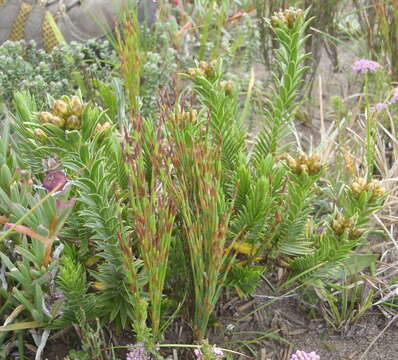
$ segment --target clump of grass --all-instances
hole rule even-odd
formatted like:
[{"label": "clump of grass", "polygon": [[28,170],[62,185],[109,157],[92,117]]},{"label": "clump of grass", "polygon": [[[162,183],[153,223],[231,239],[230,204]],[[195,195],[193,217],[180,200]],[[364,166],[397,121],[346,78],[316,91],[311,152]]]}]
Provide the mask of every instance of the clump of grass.
[{"label": "clump of grass", "polygon": [[123,31],[121,32],[117,30],[117,43],[116,48],[120,61],[120,69],[123,80],[126,93],[132,112],[137,116],[139,112],[139,101],[142,71],[145,61],[141,43],[141,36],[140,27],[138,21],[136,8],[128,13],[127,19],[123,22]]},{"label": "clump of grass", "polygon": [[162,142],[162,133],[160,128],[155,129],[152,123],[138,116],[133,118],[133,133],[125,135],[126,141],[124,145],[126,166],[128,166],[129,184],[131,188],[130,199],[134,232],[139,242],[140,253],[148,278],[148,288],[150,304],[152,334],[157,338],[160,333],[162,296],[168,267],[168,259],[176,210],[175,198],[171,195],[170,186],[171,180],[170,176],[171,164],[170,156]]},{"label": "clump of grass", "polygon": [[232,209],[222,190],[221,155],[219,146],[210,143],[198,126],[198,119],[193,112],[188,112],[177,110],[171,117],[170,126],[173,140],[172,161],[177,174],[172,191],[181,214],[184,241],[188,244],[193,284],[195,294],[194,299],[193,321],[195,337],[199,340],[203,340],[209,319],[221,294],[222,287],[233,259],[230,255],[230,247],[227,241],[228,237],[228,227]]}]

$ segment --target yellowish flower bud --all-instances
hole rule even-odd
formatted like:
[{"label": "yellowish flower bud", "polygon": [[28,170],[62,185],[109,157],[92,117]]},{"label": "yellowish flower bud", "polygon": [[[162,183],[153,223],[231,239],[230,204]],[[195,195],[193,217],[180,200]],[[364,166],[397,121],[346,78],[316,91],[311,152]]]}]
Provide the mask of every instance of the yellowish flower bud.
[{"label": "yellowish flower bud", "polygon": [[34,130],[34,134],[37,139],[41,141],[47,138],[47,137],[46,133],[41,129],[37,128]]},{"label": "yellowish flower bud", "polygon": [[103,124],[97,124],[96,126],[95,133],[97,134],[101,133],[103,134],[107,132],[107,131],[111,129],[112,125],[110,122],[106,122]]},{"label": "yellowish flower bud", "polygon": [[350,149],[346,146],[343,150],[345,164],[347,169],[351,175],[354,175],[356,171],[356,168],[354,162],[354,158],[350,155],[349,150]]},{"label": "yellowish flower bud", "polygon": [[194,109],[193,108],[190,112],[190,119],[191,121],[195,121],[197,117],[197,111]]},{"label": "yellowish flower bud", "polygon": [[354,193],[358,194],[357,195],[361,194],[362,191],[362,187],[356,182],[354,182],[351,187]]},{"label": "yellowish flower bud", "polygon": [[207,70],[208,66],[209,66],[207,62],[203,61],[202,60],[199,64],[200,71],[201,69],[203,73],[204,72]]},{"label": "yellowish flower bud", "polygon": [[40,112],[39,114],[39,118],[40,122],[44,124],[45,123],[50,123],[52,118],[53,118],[53,115],[49,112]]},{"label": "yellowish flower bud", "polygon": [[293,170],[294,171],[296,170],[297,166],[297,161],[289,155],[286,156],[286,157],[289,168]]},{"label": "yellowish flower bud", "polygon": [[187,71],[187,73],[191,76],[195,76],[197,73],[197,69],[193,68],[189,68]]},{"label": "yellowish flower bud", "polygon": [[333,221],[331,226],[336,235],[340,236],[341,235],[345,232],[351,232],[353,227],[353,223],[351,219],[342,217],[341,215],[338,215],[336,219],[334,220]]},{"label": "yellowish flower bud", "polygon": [[288,9],[287,9],[282,12],[274,13],[274,16],[271,17],[273,27],[281,24],[282,23],[288,26],[288,27],[292,27],[297,18],[304,12],[300,9],[290,8]]},{"label": "yellowish flower bud", "polygon": [[315,163],[308,165],[309,170],[309,174],[312,175],[314,175],[320,172],[321,168],[321,166],[320,162],[316,162],[318,163]]},{"label": "yellowish flower bud", "polygon": [[68,112],[68,106],[66,102],[62,100],[56,100],[53,105],[52,110],[53,114],[60,117],[64,117],[67,116]]},{"label": "yellowish flower bud", "polygon": [[342,224],[344,227],[344,228],[348,229],[353,227],[353,221],[349,218],[343,218],[342,223]]},{"label": "yellowish flower bud", "polygon": [[233,85],[232,81],[225,81],[221,83],[221,87],[224,89],[225,95],[230,96],[232,95]]},{"label": "yellowish flower bud", "polygon": [[75,115],[72,115],[67,118],[65,126],[67,130],[75,130],[80,128],[80,122],[79,118]]},{"label": "yellowish flower bud", "polygon": [[303,163],[307,163],[308,159],[307,155],[305,153],[301,152],[300,151],[298,158],[297,157],[298,162]]},{"label": "yellowish flower bud", "polygon": [[76,116],[81,116],[83,109],[83,105],[80,100],[77,96],[72,96],[70,103],[71,109],[72,114]]},{"label": "yellowish flower bud", "polygon": [[213,77],[215,72],[214,68],[210,65],[206,68],[206,69],[204,73],[205,77],[209,79]]},{"label": "yellowish flower bud", "polygon": [[92,286],[96,289],[99,290],[103,291],[101,290],[106,290],[108,288],[106,284],[101,282],[92,282]]},{"label": "yellowish flower bud", "polygon": [[368,190],[368,185],[365,179],[363,178],[357,178],[356,180],[351,186],[352,191],[358,196],[360,196],[360,195]]},{"label": "yellowish flower bud", "polygon": [[361,229],[352,229],[350,232],[349,237],[350,235],[350,239],[357,239],[362,236],[362,234],[365,232]]},{"label": "yellowish flower bud", "polygon": [[97,133],[102,131],[102,125],[98,123],[96,126],[95,132]]},{"label": "yellowish flower bud", "polygon": [[65,119],[61,117],[57,116],[52,116],[52,119],[51,117],[50,123],[60,128],[62,128],[63,127],[65,123]]},{"label": "yellowish flower bud", "polygon": [[320,162],[320,156],[317,154],[313,154],[309,159],[308,161],[311,163],[311,162],[315,163]]},{"label": "yellowish flower bud", "polygon": [[371,201],[375,201],[381,197],[385,195],[385,190],[381,185],[381,183],[377,180],[373,180],[372,182],[368,184],[368,190],[372,191],[372,194]]},{"label": "yellowish flower bud", "polygon": [[309,171],[309,169],[307,165],[305,164],[301,164],[299,167],[299,172],[302,173],[308,173]]},{"label": "yellowish flower bud", "polygon": [[344,233],[345,229],[341,224],[335,221],[334,221],[332,225],[333,231],[334,231],[336,235],[340,236]]},{"label": "yellowish flower bud", "polygon": [[321,168],[320,158],[318,154],[314,154],[308,159],[307,164],[307,165],[309,169],[309,174],[312,175],[318,174]]},{"label": "yellowish flower bud", "polygon": [[102,126],[102,131],[105,132],[110,129],[111,129],[112,125],[111,123],[107,121],[108,122],[105,122]]}]

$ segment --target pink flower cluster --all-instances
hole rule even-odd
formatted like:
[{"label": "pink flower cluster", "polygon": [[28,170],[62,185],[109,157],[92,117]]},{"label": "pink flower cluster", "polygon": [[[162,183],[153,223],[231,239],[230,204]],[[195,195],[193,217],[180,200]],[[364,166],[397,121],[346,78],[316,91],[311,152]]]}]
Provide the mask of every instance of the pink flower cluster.
[{"label": "pink flower cluster", "polygon": [[392,90],[392,96],[389,102],[375,104],[374,111],[379,112],[380,112],[388,108],[389,105],[393,104],[398,103],[398,87],[397,87]]},{"label": "pink flower cluster", "polygon": [[135,345],[128,345],[130,346],[129,351],[127,355],[126,360],[149,360],[151,359],[148,355],[144,347],[144,344],[140,343],[139,343]]},{"label": "pink flower cluster", "polygon": [[377,70],[381,68],[380,64],[374,61],[365,59],[361,59],[356,61],[355,61],[353,65],[353,71],[357,73],[361,74],[369,72],[373,73]]},{"label": "pink flower cluster", "polygon": [[375,110],[376,112],[380,112],[388,108],[388,104],[386,103],[378,103],[377,105],[376,103]]},{"label": "pink flower cluster", "polygon": [[393,89],[393,94],[391,100],[390,98],[390,103],[392,103],[393,104],[398,102],[398,87]]},{"label": "pink flower cluster", "polygon": [[320,360],[320,356],[318,355],[314,352],[308,353],[306,352],[301,350],[297,350],[296,353],[291,356],[290,360]]},{"label": "pink flower cluster", "polygon": [[[219,348],[215,347],[214,346],[212,350],[215,356],[216,356],[215,360],[221,360],[224,358],[224,354],[222,350]],[[195,349],[194,352],[195,355],[197,360],[204,360],[204,357],[202,351],[199,349]]]}]

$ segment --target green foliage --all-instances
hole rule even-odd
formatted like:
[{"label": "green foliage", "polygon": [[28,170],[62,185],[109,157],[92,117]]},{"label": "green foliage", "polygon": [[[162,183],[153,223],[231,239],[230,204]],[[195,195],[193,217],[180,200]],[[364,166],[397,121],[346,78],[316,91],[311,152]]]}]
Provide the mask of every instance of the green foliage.
[{"label": "green foliage", "polygon": [[349,186],[343,184],[343,190],[334,195],[334,199],[339,199],[334,205],[333,213],[319,222],[318,226],[324,229],[320,232],[314,232],[311,236],[315,248],[313,253],[304,256],[292,261],[291,265],[295,274],[306,274],[302,277],[307,280],[309,275],[313,279],[341,278],[347,274],[353,274],[372,264],[375,258],[371,257],[354,271],[352,265],[360,260],[360,254],[356,250],[362,245],[366,245],[366,238],[371,226],[369,216],[380,208],[384,198],[384,194],[378,182],[373,181],[367,184],[363,178]]},{"label": "green foliage", "polygon": [[223,167],[223,182],[229,182],[228,176],[233,172],[237,165],[238,158],[242,153],[246,146],[245,141],[245,134],[238,117],[237,106],[237,95],[233,88],[233,83],[222,81],[222,62],[213,62],[209,64],[201,62],[196,69],[190,69],[188,71],[193,82],[193,89],[198,96],[201,103],[209,113],[211,118],[209,122],[213,142],[221,141],[221,159]]},{"label": "green foliage", "polygon": [[[117,320],[121,325],[125,326],[128,320],[132,320],[131,297],[127,286],[130,281],[124,271],[126,262],[119,244],[118,233],[125,233],[126,226],[123,221],[122,209],[117,203],[121,201],[111,189],[117,186],[121,189],[119,193],[126,187],[126,178],[124,166],[121,162],[121,149],[115,134],[107,129],[100,128],[111,120],[98,109],[88,105],[83,110],[80,129],[74,130],[64,130],[51,124],[40,124],[36,114],[34,102],[28,94],[18,93],[16,97],[15,105],[17,113],[16,131],[19,140],[21,156],[24,160],[26,165],[38,172],[42,172],[42,165],[43,159],[57,157],[60,168],[67,172],[67,177],[73,177],[72,193],[76,195],[78,199],[77,212],[74,216],[73,223],[77,228],[68,230],[71,234],[85,236],[79,240],[84,246],[79,249],[84,258],[97,256],[104,259],[92,273],[97,283],[96,287],[102,289],[98,297],[98,306],[112,321]],[[45,133],[44,139],[36,137],[34,131],[37,127]],[[140,261],[129,262],[129,266],[140,268]]]},{"label": "green foliage", "polygon": [[94,294],[88,294],[89,286],[84,267],[74,259],[65,254],[62,258],[58,276],[57,277],[57,284],[63,300],[62,302],[64,309],[61,317],[55,321],[54,326],[59,327],[64,327],[68,324],[82,324],[87,318],[91,320],[94,316],[98,316],[98,309],[96,309]]},{"label": "green foliage", "polygon": [[275,34],[279,48],[275,50],[275,59],[277,67],[276,71],[273,73],[274,85],[265,110],[266,120],[263,129],[257,139],[255,148],[253,152],[254,161],[257,162],[268,154],[277,155],[285,150],[287,144],[280,140],[286,141],[292,117],[297,106],[296,97],[302,80],[302,76],[306,68],[302,65],[308,54],[303,53],[305,38],[303,35],[311,19],[306,19],[305,15],[299,15],[291,26],[281,21],[271,25],[271,29]]},{"label": "green foliage", "polygon": [[20,246],[15,246],[15,252],[21,256],[21,262],[15,266],[12,260],[3,253],[0,253],[1,259],[9,271],[6,276],[12,284],[13,282],[17,284],[11,288],[12,303],[16,306],[22,305],[22,309],[26,311],[29,315],[28,319],[35,322],[36,326],[42,326],[49,325],[59,313],[59,303],[55,302],[55,294],[51,292],[51,285],[54,280],[54,274],[57,269],[57,261],[52,261],[49,267],[43,267],[43,262],[45,254],[45,248],[37,241],[33,241],[31,245],[25,241]]},{"label": "green foliage", "polygon": [[237,264],[232,266],[227,280],[225,286],[234,288],[237,292],[240,297],[246,297],[252,295],[256,289],[259,282],[264,271],[264,268],[261,266],[240,266]]},{"label": "green foliage", "polygon": [[313,204],[314,190],[313,185],[317,178],[306,174],[302,174],[298,176],[292,176],[288,185],[287,196],[284,200],[287,210],[283,216],[278,228],[277,236],[274,239],[280,252],[289,255],[304,255],[312,252],[312,243],[306,239],[306,235],[304,231],[311,212],[313,209]]}]

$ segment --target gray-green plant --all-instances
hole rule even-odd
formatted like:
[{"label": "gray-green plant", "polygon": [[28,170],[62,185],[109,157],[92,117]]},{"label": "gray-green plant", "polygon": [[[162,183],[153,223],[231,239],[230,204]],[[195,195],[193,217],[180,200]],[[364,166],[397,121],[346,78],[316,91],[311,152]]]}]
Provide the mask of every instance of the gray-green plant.
[{"label": "gray-green plant", "polygon": [[109,79],[117,62],[117,58],[109,43],[105,42],[88,41],[86,44],[74,43],[57,47],[49,54],[38,48],[34,41],[27,42],[20,41],[18,42],[7,42],[0,46],[0,100],[8,103],[12,101],[14,92],[24,90],[32,92],[39,103],[43,103],[49,93],[56,98],[66,94],[72,94],[78,86],[89,91],[92,86],[90,81],[94,79],[105,81]]},{"label": "gray-green plant", "polygon": [[366,282],[354,278],[352,279],[344,279],[341,284],[326,284],[316,290],[320,294],[321,303],[319,304],[322,316],[331,327],[342,332],[346,331],[362,317],[365,313],[373,304],[374,290],[366,289]]}]

